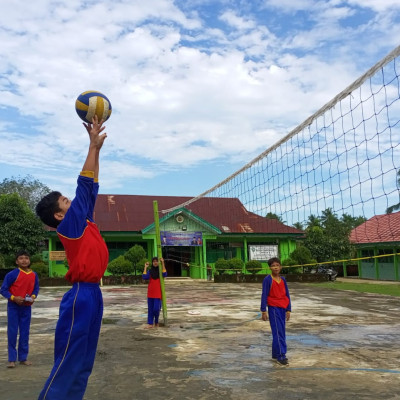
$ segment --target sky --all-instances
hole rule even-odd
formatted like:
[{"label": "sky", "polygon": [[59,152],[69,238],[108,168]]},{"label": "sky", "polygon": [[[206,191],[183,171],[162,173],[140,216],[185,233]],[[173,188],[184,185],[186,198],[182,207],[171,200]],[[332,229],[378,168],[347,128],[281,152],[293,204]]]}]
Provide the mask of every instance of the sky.
[{"label": "sky", "polygon": [[76,180],[87,154],[88,142],[87,133],[75,111],[75,99],[86,90],[99,90],[110,99],[114,111],[105,125],[108,136],[101,152],[100,194],[118,194],[196,196],[219,183],[279,140],[355,80],[399,44],[400,30],[400,2],[396,0],[153,0],[149,1],[135,0],[36,0],[32,2],[16,0],[2,4],[0,18],[0,180],[30,175],[53,189],[73,197]]}]

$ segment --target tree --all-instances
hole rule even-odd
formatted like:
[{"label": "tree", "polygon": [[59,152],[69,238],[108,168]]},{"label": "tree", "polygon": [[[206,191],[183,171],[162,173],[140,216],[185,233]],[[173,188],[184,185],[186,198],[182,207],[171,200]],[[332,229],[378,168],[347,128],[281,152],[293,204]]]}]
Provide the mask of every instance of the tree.
[{"label": "tree", "polygon": [[297,264],[291,264],[294,265],[298,265],[311,264],[317,262],[312,257],[311,251],[306,247],[301,245],[300,245],[291,253],[289,257]]},{"label": "tree", "polygon": [[19,177],[11,177],[11,179],[5,178],[0,184],[0,194],[11,194],[16,193],[27,202],[28,205],[31,210],[34,211],[36,205],[42,197],[51,192],[49,188],[38,180],[29,175],[28,175],[23,178]]},{"label": "tree", "polygon": [[328,208],[321,213],[323,214],[319,217],[312,215],[308,218],[308,225],[306,229],[306,237],[303,244],[310,250],[313,258],[320,262],[342,259],[350,257],[352,250],[352,246],[350,242],[349,237],[351,230],[365,221],[365,217],[353,217],[347,214],[343,214],[342,218],[339,219],[332,209]]},{"label": "tree", "polygon": [[365,217],[361,216],[357,217],[353,217],[348,214],[343,214],[341,219],[344,224],[345,224],[349,231],[349,232],[353,229],[365,222],[367,220]]},{"label": "tree", "polygon": [[262,267],[262,263],[258,260],[250,260],[246,262],[245,266],[247,271],[248,271],[253,274],[257,274],[256,273],[261,271]]},{"label": "tree", "polygon": [[109,263],[107,267],[107,270],[110,274],[115,275],[128,275],[132,274],[133,270],[132,263],[128,260],[122,255],[120,255]]},{"label": "tree", "polygon": [[240,258],[233,258],[229,260],[228,261],[228,268],[235,271],[237,274],[238,270],[242,270],[244,263]]},{"label": "tree", "polygon": [[308,221],[307,225],[309,228],[312,227],[316,226],[319,227],[320,225],[320,219],[314,215],[312,214],[308,217]]},{"label": "tree", "polygon": [[139,245],[135,245],[129,249],[124,255],[125,259],[129,261],[133,267],[135,276],[137,270],[141,271],[144,268],[143,261],[146,257],[146,253],[143,247]]},{"label": "tree", "polygon": [[14,255],[19,249],[26,249],[29,253],[34,254],[41,250],[46,237],[46,233],[41,222],[35,215],[24,200],[17,194],[4,194],[0,196],[0,253],[4,255]]},{"label": "tree", "polygon": [[293,227],[299,230],[303,230],[302,231],[304,230],[303,224],[299,222],[297,222],[293,224]]},{"label": "tree", "polygon": [[[300,244],[289,256],[289,258],[285,259],[282,264],[284,266],[292,266],[297,265],[312,264],[316,262],[316,260],[312,258],[312,255],[310,250],[304,246]],[[284,273],[302,273],[304,268],[298,267],[296,268],[283,268],[282,271]]]},{"label": "tree", "polygon": [[215,262],[215,269],[219,274],[223,274],[228,268],[229,270],[229,264],[227,260],[220,258]]},{"label": "tree", "polygon": [[281,217],[274,213],[270,212],[268,212],[265,217],[265,218],[274,219],[275,219],[282,223],[285,223],[282,219]]},{"label": "tree", "polygon": [[[400,209],[400,200],[399,203],[398,203],[387,208],[386,211],[387,214],[391,214],[394,211],[396,211]],[[399,198],[400,196],[400,170],[398,170],[397,173],[398,179],[397,177],[396,185],[399,190]]]}]

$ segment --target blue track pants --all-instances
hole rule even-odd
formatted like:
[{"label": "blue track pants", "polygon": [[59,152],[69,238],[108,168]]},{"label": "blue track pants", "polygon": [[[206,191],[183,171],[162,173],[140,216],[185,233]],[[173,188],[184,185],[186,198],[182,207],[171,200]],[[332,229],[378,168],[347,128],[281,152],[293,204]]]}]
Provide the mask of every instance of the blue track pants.
[{"label": "blue track pants", "polygon": [[[7,325],[8,347],[8,361],[10,362],[23,361],[27,360],[29,349],[29,334],[31,319],[31,306],[20,306],[13,302],[8,301],[7,311],[8,327]],[[19,330],[18,353],[17,350],[17,338],[18,332]]]},{"label": "blue track pants", "polygon": [[64,295],[60,305],[60,313],[55,334],[54,365],[42,391],[39,396],[39,400],[82,400],[86,389],[87,383],[93,367],[101,325],[103,310],[102,294],[98,284],[78,282],[74,284],[72,288]]},{"label": "blue track pants", "polygon": [[286,358],[286,354],[287,350],[285,329],[286,321],[286,312],[285,308],[268,306],[268,313],[271,329],[273,339],[272,342],[272,358],[279,360]]},{"label": "blue track pants", "polygon": [[148,298],[148,324],[152,326],[154,322],[156,325],[159,321],[159,317],[161,308],[161,299],[157,298]]}]

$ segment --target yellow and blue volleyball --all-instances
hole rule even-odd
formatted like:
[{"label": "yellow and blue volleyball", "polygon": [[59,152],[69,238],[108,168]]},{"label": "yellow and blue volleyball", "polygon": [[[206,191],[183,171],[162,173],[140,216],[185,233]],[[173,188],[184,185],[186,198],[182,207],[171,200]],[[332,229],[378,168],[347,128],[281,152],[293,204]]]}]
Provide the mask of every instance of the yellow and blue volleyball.
[{"label": "yellow and blue volleyball", "polygon": [[85,91],[79,95],[76,101],[75,106],[76,111],[78,115],[84,122],[88,123],[92,123],[92,119],[96,114],[99,121],[101,120],[106,121],[110,116],[112,111],[112,107],[110,102],[108,98],[103,94],[99,92],[95,91]]}]

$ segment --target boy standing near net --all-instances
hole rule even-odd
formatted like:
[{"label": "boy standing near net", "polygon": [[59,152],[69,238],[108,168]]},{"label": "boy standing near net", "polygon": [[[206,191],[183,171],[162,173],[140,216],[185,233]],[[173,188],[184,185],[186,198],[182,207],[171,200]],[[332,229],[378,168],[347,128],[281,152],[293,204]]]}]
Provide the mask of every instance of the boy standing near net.
[{"label": "boy standing near net", "polygon": [[65,249],[69,267],[65,278],[74,285],[63,297],[60,306],[59,318],[56,328],[55,336],[54,365],[42,391],[39,396],[39,400],[82,400],[86,389],[88,379],[93,368],[102,319],[103,303],[99,282],[107,268],[108,260],[108,249],[93,219],[94,208],[99,186],[98,182],[99,166],[99,153],[107,134],[102,132],[104,128],[95,115],[91,124],[84,124],[90,139],[88,154],[78,179],[76,195],[72,202],[66,197],[57,192],[53,192],[44,197],[36,207],[36,212],[43,222],[49,226],[57,229],[57,234]]},{"label": "boy standing near net", "polygon": [[[2,296],[8,299],[7,312],[8,360],[8,368],[15,368],[17,360],[23,365],[32,365],[28,360],[29,346],[29,335],[31,319],[31,307],[39,292],[39,282],[37,274],[30,269],[30,256],[28,252],[21,250],[16,253],[15,261],[17,268],[6,274],[0,290]],[[18,353],[17,350],[17,340],[18,330],[19,332]]]},{"label": "boy standing near net", "polygon": [[[273,338],[272,343],[272,358],[276,360],[278,364],[285,366],[289,364],[286,354],[287,350],[285,329],[286,321],[289,321],[291,310],[291,302],[288,287],[286,281],[280,274],[282,267],[279,258],[274,257],[267,261],[272,273],[264,278],[262,286],[261,306],[262,320],[266,322],[269,318]],[[265,308],[268,306],[268,314]]]}]

